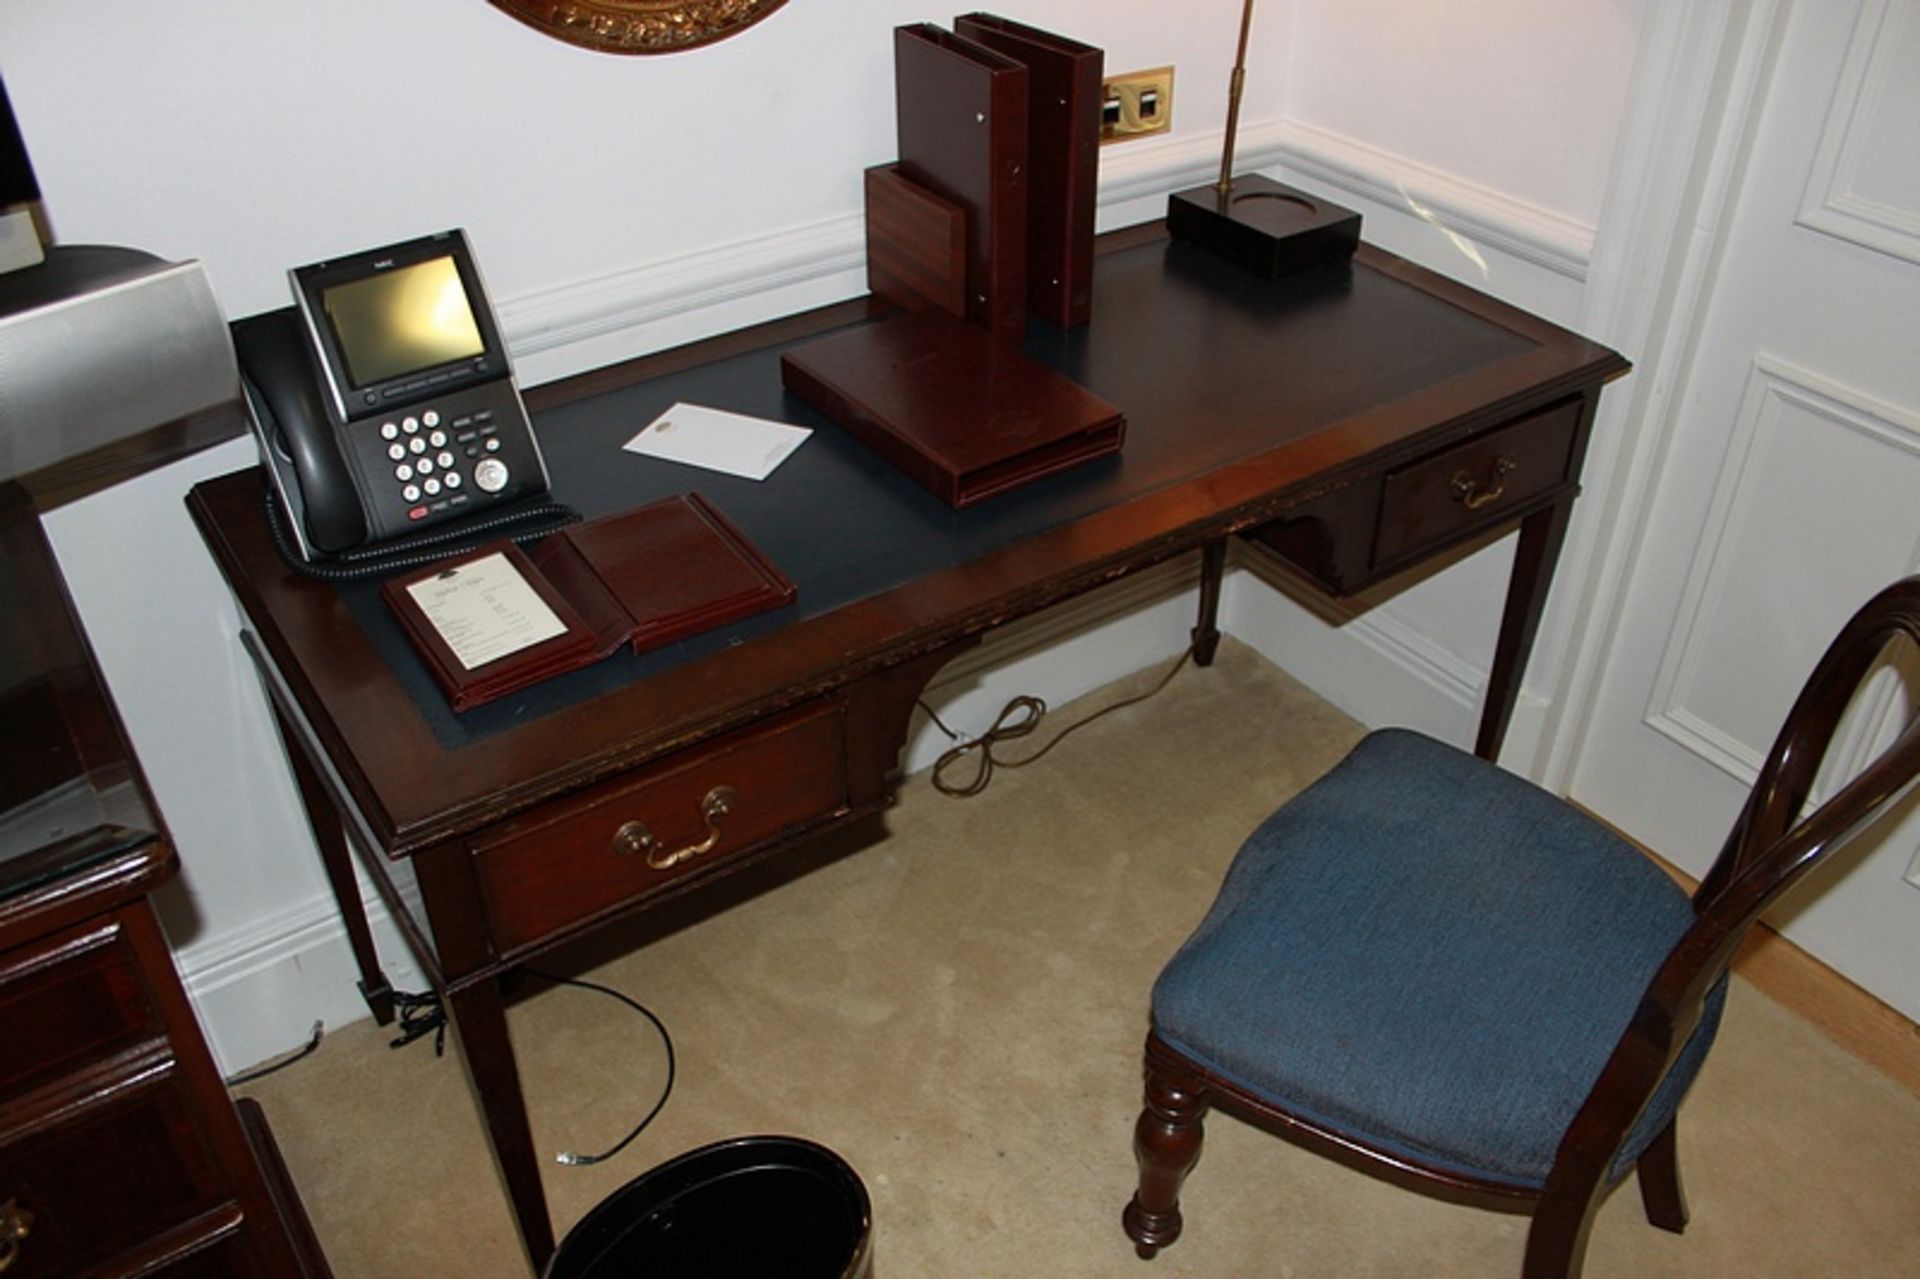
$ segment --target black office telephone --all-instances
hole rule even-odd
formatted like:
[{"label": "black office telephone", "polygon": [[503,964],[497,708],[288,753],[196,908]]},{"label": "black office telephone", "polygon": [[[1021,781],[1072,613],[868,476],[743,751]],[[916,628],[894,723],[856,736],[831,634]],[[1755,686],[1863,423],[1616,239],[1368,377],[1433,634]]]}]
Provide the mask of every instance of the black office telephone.
[{"label": "black office telephone", "polygon": [[422,550],[528,517],[538,520],[558,509],[533,502],[548,490],[548,476],[466,237],[454,230],[291,270],[295,305],[236,321],[231,326],[247,402],[278,514],[301,562],[359,561],[379,569],[426,558]]}]

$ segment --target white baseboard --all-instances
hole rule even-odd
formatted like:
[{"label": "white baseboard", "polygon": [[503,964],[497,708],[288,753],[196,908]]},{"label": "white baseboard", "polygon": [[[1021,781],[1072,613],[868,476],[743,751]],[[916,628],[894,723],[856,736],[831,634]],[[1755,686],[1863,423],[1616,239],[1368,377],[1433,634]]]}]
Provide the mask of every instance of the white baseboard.
[{"label": "white baseboard", "polygon": [[[322,893],[255,922],[250,928],[175,951],[174,959],[222,1074],[232,1075],[306,1042],[316,1020],[331,1030],[369,1016],[357,987],[359,976],[335,900]],[[424,991],[429,987],[383,902],[369,891],[363,896],[385,976],[396,990]]]},{"label": "white baseboard", "polygon": [[1470,743],[1483,673],[1441,646],[1403,624],[1384,606],[1358,614],[1324,614],[1297,603],[1283,588],[1283,579],[1259,557],[1232,555],[1222,595],[1223,628],[1349,716],[1369,727],[1392,725],[1411,727],[1455,744]]}]

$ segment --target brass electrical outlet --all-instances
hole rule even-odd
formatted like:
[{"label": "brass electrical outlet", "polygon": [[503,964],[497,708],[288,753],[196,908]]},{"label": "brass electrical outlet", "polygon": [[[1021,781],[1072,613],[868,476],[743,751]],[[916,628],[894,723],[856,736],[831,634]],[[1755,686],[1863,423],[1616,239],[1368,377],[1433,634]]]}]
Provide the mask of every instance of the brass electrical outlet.
[{"label": "brass electrical outlet", "polygon": [[1103,86],[1101,138],[1103,144],[1159,134],[1169,131],[1171,123],[1174,67],[1168,66],[1151,70],[1128,73],[1107,79]]}]

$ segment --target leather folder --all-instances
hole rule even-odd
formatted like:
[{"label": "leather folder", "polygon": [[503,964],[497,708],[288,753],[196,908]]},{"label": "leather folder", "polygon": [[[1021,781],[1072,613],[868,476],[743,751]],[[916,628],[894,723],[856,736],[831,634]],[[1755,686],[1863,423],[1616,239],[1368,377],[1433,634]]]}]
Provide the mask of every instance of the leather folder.
[{"label": "leather folder", "polygon": [[[623,646],[642,652],[792,601],[793,584],[715,507],[696,492],[562,529],[525,551],[505,540],[384,581],[380,592],[458,712],[603,659]],[[421,606],[412,588],[433,579],[445,579],[498,556],[514,569],[565,628],[563,633],[469,668]]]},{"label": "leather folder", "polygon": [[895,29],[898,167],[904,177],[966,211],[967,318],[1016,343],[1024,338],[1026,309],[1028,74],[1024,64],[936,26],[922,23]]},{"label": "leather folder", "polygon": [[978,327],[934,310],[902,313],[795,347],[782,356],[783,384],[956,509],[1119,450],[1124,442],[1125,418],[1118,409],[1058,372],[1031,359]]},{"label": "leather folder", "polygon": [[1101,112],[1104,80],[1103,52],[1095,47],[991,14],[973,13],[954,19],[955,33],[1021,62],[1028,70],[1028,180],[1027,292],[1030,311],[1055,324],[1072,328],[1090,319]]}]

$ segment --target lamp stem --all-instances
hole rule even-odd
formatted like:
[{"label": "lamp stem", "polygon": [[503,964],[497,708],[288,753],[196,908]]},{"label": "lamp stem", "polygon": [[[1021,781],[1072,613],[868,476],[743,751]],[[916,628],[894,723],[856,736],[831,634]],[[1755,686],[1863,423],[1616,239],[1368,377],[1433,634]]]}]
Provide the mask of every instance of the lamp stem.
[{"label": "lamp stem", "polygon": [[1239,34],[1235,63],[1230,80],[1228,109],[1222,163],[1216,189],[1223,197],[1231,192],[1232,184],[1232,165],[1242,93],[1245,79],[1245,64],[1254,0],[1245,0]]}]

